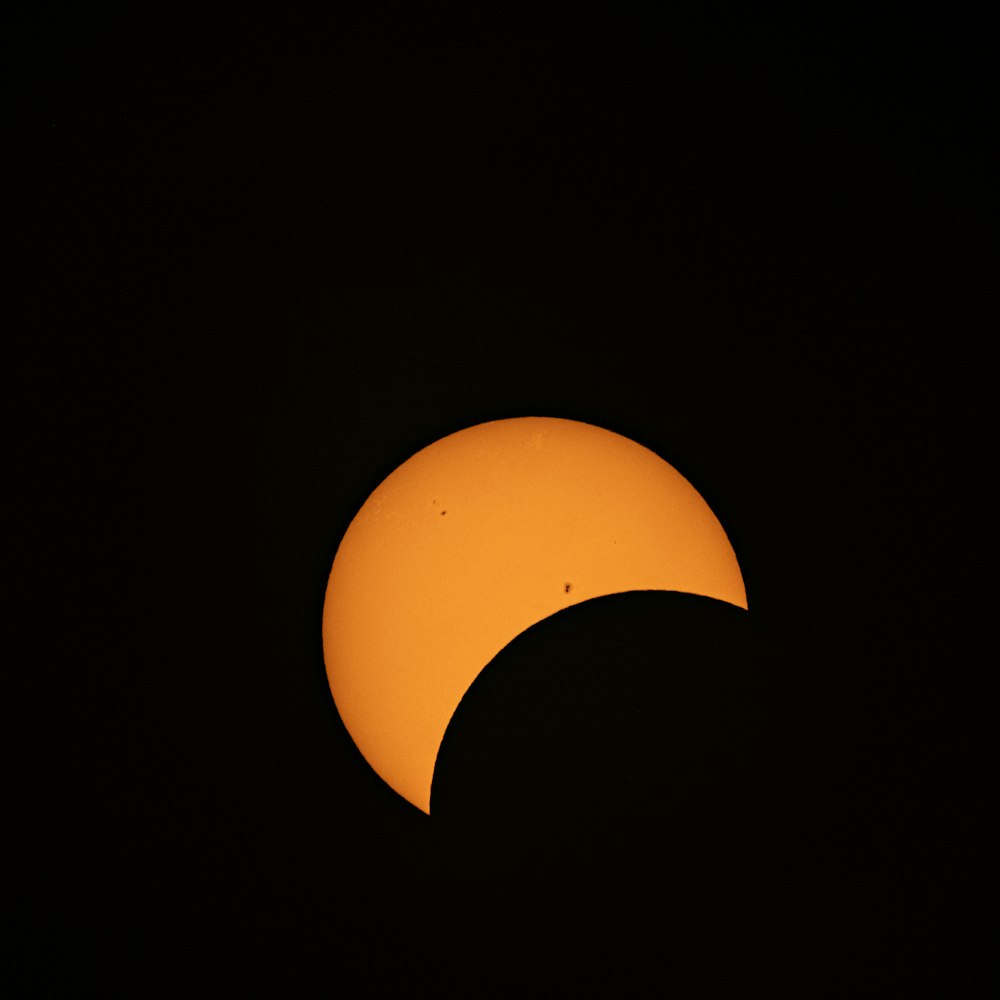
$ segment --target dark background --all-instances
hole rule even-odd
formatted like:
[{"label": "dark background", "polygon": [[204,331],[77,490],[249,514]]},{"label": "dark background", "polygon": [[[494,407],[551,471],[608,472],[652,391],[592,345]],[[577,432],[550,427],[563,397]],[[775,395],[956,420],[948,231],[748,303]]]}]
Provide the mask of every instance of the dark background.
[{"label": "dark background", "polygon": [[[973,950],[954,943],[978,815],[961,789],[973,727],[968,553],[976,551],[977,478],[989,453],[974,446],[987,280],[986,35],[973,13],[809,20],[771,6],[751,14],[521,21],[503,14],[453,21],[262,19],[221,24],[119,15],[34,26],[15,36],[16,159],[24,165],[26,308],[11,349],[17,500],[15,623],[29,633],[14,678],[27,681],[14,791],[26,794],[14,896],[27,943],[17,950],[30,981],[169,991],[213,976],[280,987],[307,975],[349,994],[422,984],[478,993],[632,992],[859,996],[955,976]],[[325,681],[319,626],[327,573],[348,521],[382,478],[424,444],[482,420],[531,414],[583,419],[634,438],[667,459],[699,489],[728,531],[747,580],[750,614],[688,595],[640,594],[588,602],[528,631],[481,676],[457,714],[440,756],[430,819],[396,796],[369,769],[342,728]]]}]

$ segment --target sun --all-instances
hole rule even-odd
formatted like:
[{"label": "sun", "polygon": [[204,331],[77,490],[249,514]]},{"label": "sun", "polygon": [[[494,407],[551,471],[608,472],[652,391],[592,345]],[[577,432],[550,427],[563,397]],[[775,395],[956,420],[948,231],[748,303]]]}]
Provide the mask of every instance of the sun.
[{"label": "sun", "polygon": [[428,814],[436,756],[448,724],[465,691],[500,650],[530,626],[564,608],[602,595],[641,590],[683,591],[747,607],[746,593],[737,558],[722,526],[694,487],[662,458],[630,439],[587,423],[550,417],[522,417],[483,423],[444,437],[407,460],[380,484],[353,519],[337,551],[328,582],[323,614],[323,648],[330,688],[345,725],[370,766],[402,796]]}]

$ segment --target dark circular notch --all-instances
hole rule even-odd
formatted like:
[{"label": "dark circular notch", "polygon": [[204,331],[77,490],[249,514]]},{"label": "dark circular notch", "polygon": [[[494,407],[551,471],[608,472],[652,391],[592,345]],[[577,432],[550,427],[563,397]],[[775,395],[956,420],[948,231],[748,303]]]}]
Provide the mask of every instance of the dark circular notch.
[{"label": "dark circular notch", "polygon": [[704,808],[746,792],[760,766],[768,713],[766,682],[753,664],[749,613],[714,599],[673,592],[638,591],[598,598],[567,608],[526,630],[499,653],[474,682],[453,715],[439,751],[432,791],[432,815],[437,820],[553,828],[572,821],[577,829],[600,825],[611,813],[619,823],[668,811],[676,816],[678,800]]}]

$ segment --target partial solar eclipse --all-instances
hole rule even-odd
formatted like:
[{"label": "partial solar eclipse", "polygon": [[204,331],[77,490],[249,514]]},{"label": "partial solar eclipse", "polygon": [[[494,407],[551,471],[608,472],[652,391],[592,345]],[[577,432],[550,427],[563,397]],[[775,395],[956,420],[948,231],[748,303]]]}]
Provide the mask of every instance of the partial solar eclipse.
[{"label": "partial solar eclipse", "polygon": [[452,715],[475,678],[509,642],[539,621],[567,607],[604,595],[641,590],[679,591],[709,597],[747,609],[745,586],[735,554],[720,522],[690,483],[654,452],[614,432],[568,419],[525,417],[486,422],[446,436],[410,457],[379,485],[353,519],[337,551],[328,582],[323,612],[323,649],[330,689],[343,722],[368,763],[397,793],[428,814],[437,753]]}]

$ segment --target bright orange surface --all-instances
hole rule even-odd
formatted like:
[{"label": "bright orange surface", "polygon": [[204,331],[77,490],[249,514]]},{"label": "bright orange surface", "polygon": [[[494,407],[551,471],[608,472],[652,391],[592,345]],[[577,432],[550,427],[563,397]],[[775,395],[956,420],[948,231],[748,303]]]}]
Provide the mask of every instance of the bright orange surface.
[{"label": "bright orange surface", "polygon": [[331,690],[346,727],[373,769],[402,796],[428,814],[436,755],[450,719],[467,688],[497,653],[525,629],[563,608],[599,596],[633,590],[673,590],[708,596],[747,608],[745,589],[735,554],[720,523],[694,488],[664,460],[633,441],[591,425],[562,419],[529,417],[496,421],[461,430],[421,450],[384,480],[354,518],[337,552],[328,583],[323,618],[324,653]]}]

